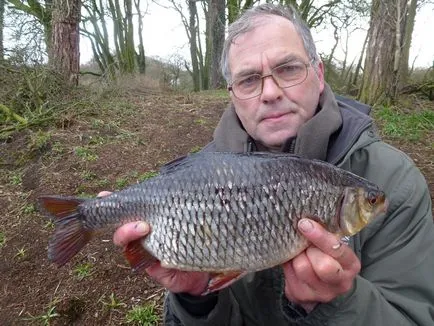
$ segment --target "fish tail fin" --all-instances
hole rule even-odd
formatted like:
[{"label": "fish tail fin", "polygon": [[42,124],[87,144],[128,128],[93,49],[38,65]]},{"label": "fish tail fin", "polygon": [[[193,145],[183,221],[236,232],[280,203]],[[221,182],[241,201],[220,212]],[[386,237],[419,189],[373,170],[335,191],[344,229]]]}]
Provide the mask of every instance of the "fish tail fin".
[{"label": "fish tail fin", "polygon": [[49,242],[48,251],[48,257],[50,261],[55,263],[60,267],[69,261],[74,256],[89,242],[92,237],[92,230],[86,229],[82,222],[85,217],[76,209],[84,200],[82,199],[69,197],[43,196],[39,198],[40,204],[51,217],[53,217],[55,226],[55,231]]}]

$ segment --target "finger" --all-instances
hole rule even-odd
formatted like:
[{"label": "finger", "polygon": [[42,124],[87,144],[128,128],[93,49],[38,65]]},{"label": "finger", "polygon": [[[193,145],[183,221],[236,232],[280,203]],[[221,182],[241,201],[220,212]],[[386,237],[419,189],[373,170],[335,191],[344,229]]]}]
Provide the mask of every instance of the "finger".
[{"label": "finger", "polygon": [[164,287],[175,293],[185,292],[194,295],[200,295],[205,289],[208,283],[209,279],[209,274],[202,272],[186,272],[162,267],[160,263],[158,262],[151,266],[146,269],[147,273],[157,282]]},{"label": "finger", "polygon": [[128,243],[134,240],[141,238],[145,236],[150,232],[150,228],[148,224],[142,221],[137,222],[131,222],[123,225],[116,230],[113,237],[113,241],[116,245],[120,246],[124,246]]},{"label": "finger", "polygon": [[316,295],[312,288],[307,284],[299,279],[296,274],[293,264],[293,260],[283,264],[283,269],[285,280],[285,294],[289,301],[297,303],[306,302],[313,302]]},{"label": "finger", "polygon": [[109,195],[113,193],[109,191],[102,191],[98,193],[97,196],[98,197],[104,197]]},{"label": "finger", "polygon": [[313,272],[318,279],[323,282],[327,284],[339,284],[344,276],[344,271],[342,267],[339,262],[319,249],[315,247],[309,247],[306,251],[306,255],[312,266]]},{"label": "finger", "polygon": [[347,246],[342,244],[342,243],[338,237],[324,229],[321,225],[311,220],[307,219],[301,219],[298,224],[298,228],[302,233],[314,246],[318,248],[326,254],[336,259],[343,268],[348,268],[354,265],[358,260],[353,251]]},{"label": "finger", "polygon": [[302,253],[295,257],[292,261],[292,266],[296,277],[300,280],[310,285],[310,284],[317,283],[318,279],[315,273],[312,265],[311,262],[306,254],[306,252],[302,252]]}]

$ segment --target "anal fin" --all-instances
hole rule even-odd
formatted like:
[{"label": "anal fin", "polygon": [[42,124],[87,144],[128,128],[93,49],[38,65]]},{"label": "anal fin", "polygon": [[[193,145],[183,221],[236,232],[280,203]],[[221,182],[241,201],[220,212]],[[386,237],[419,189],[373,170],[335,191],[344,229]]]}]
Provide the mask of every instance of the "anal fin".
[{"label": "anal fin", "polygon": [[233,272],[229,272],[212,274],[212,276],[208,283],[208,285],[204,292],[201,295],[203,296],[211,293],[225,288],[229,286],[246,275],[249,272],[243,271],[231,271]]}]

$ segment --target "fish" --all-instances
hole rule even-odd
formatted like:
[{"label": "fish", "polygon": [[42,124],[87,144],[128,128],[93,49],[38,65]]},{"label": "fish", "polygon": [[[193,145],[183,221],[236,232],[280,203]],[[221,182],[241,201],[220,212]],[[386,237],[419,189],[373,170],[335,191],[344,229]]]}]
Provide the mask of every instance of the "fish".
[{"label": "fish", "polygon": [[340,237],[351,236],[357,233],[388,208],[386,195],[377,185],[359,176],[322,161],[303,158],[295,155],[258,152],[248,153],[200,152],[178,159],[162,167],[158,175],[104,197],[90,199],[56,196],[40,196],[39,201],[44,211],[54,220],[55,230],[49,241],[48,250],[48,259],[59,266],[66,264],[91,240],[94,232],[109,225],[120,225],[130,221],[144,220],[150,225],[151,231],[145,238],[129,243],[125,250],[125,256],[134,270],[142,271],[158,260],[163,267],[187,271],[201,271],[211,273],[212,277],[204,295],[227,286],[248,273],[274,267],[290,260],[307,248],[310,242],[297,230],[297,222],[302,218],[309,218],[319,223],[332,233]]}]

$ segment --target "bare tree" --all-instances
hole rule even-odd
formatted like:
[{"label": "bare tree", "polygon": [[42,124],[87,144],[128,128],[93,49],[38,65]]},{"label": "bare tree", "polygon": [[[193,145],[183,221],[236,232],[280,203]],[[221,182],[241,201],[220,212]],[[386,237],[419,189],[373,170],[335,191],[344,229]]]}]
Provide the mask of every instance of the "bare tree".
[{"label": "bare tree", "polygon": [[54,0],[53,4],[52,21],[52,35],[51,48],[49,52],[49,61],[51,66],[68,82],[73,85],[78,85],[79,67],[79,28],[81,4],[80,0]]},{"label": "bare tree", "polygon": [[408,10],[409,0],[388,0],[386,1],[374,0],[372,4],[368,46],[365,63],[364,72],[361,90],[358,97],[363,101],[368,104],[393,102],[395,99],[401,86],[401,75],[402,69],[401,65],[406,65],[408,70],[408,57],[403,50],[404,46],[410,46],[411,37],[406,39],[406,27],[408,23],[414,24],[414,18],[409,17]]},{"label": "bare tree", "polygon": [[27,1],[21,0],[6,0],[10,5],[11,3],[11,8],[29,15],[35,17],[38,22],[43,26],[44,35],[44,39],[46,44],[46,49],[48,53],[50,52],[52,39],[52,12],[53,0],[47,0],[44,1],[40,0],[31,0]]},{"label": "bare tree", "polygon": [[[116,72],[118,68],[115,59],[110,50],[109,35],[107,28],[107,18],[102,0],[97,1],[95,0],[90,0],[83,3],[83,6],[88,14],[83,18],[81,32],[83,35],[87,36],[91,43],[93,55],[93,57],[103,75],[107,76],[109,79],[113,80],[116,76]],[[90,24],[90,28],[88,28],[88,24]]]},{"label": "bare tree", "polygon": [[138,52],[136,55],[137,63],[139,71],[139,73],[144,74],[146,70],[146,62],[144,45],[143,38],[143,18],[144,14],[141,11],[140,4],[141,4],[140,0],[134,0],[134,4],[138,15],[138,35],[139,41],[138,48]]}]

